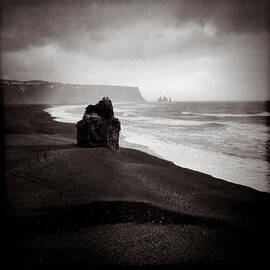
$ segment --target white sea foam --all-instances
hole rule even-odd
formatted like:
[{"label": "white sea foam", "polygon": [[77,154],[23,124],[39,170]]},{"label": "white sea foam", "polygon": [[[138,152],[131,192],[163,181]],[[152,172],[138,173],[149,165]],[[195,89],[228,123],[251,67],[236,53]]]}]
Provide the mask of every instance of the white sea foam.
[{"label": "white sea foam", "polygon": [[212,124],[214,122],[206,121],[196,121],[190,120],[172,119],[156,119],[150,118],[152,119],[146,119],[149,121],[154,124],[164,125],[175,126],[200,126],[208,124]]},{"label": "white sea foam", "polygon": [[[44,111],[48,113],[53,117],[55,121],[62,122],[73,123],[77,123],[82,117],[86,105],[69,105],[67,106],[57,106],[49,108],[46,108]],[[79,110],[79,112],[81,108],[81,114],[77,113],[79,114],[74,113],[74,110]]]},{"label": "white sea foam", "polygon": [[133,118],[138,116],[139,115],[135,112],[129,111],[128,112],[124,112],[123,115],[125,117],[133,117]]},{"label": "white sea foam", "polygon": [[[266,176],[262,180],[262,172],[266,175],[269,169],[269,164],[265,161],[258,161],[225,155],[221,153],[210,151],[205,151],[201,149],[180,144],[173,143],[172,141],[164,140],[152,134],[146,134],[145,132],[139,131],[135,134],[133,131],[128,130],[123,133],[126,141],[131,143],[145,146],[152,152],[165,159],[171,161],[180,166],[209,174],[215,177],[239,184],[249,186],[262,191],[267,191],[269,187],[267,181]],[[134,148],[136,148],[135,144]]]},{"label": "white sea foam", "polygon": [[[123,113],[127,111],[126,109],[114,108],[114,112],[117,113]],[[130,109],[129,111],[131,111]]]},{"label": "white sea foam", "polygon": [[121,119],[126,120],[135,121],[139,123],[141,122],[148,123],[152,125],[169,126],[208,126],[208,127],[212,125],[221,126],[225,126],[222,122],[204,121],[189,120],[179,119],[157,118],[159,117],[146,117],[140,116],[139,117],[137,113],[128,112],[121,114],[123,115],[118,117]]},{"label": "white sea foam", "polygon": [[269,117],[270,115],[270,113],[268,112],[263,112],[252,114],[228,114],[220,113],[221,114],[200,113],[184,112],[186,111],[179,113],[182,115],[198,115],[205,116],[222,117]]}]

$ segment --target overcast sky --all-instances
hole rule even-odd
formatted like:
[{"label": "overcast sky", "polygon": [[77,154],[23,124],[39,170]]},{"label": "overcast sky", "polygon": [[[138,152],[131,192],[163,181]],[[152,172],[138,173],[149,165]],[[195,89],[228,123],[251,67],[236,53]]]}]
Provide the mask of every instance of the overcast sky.
[{"label": "overcast sky", "polygon": [[6,79],[29,80],[38,79],[60,82],[138,86],[146,99],[154,100],[161,95],[169,96],[174,100],[260,100],[269,99],[269,0],[156,0],[149,1],[133,0],[89,1],[83,0],[37,1],[31,0],[1,1],[1,77]]}]

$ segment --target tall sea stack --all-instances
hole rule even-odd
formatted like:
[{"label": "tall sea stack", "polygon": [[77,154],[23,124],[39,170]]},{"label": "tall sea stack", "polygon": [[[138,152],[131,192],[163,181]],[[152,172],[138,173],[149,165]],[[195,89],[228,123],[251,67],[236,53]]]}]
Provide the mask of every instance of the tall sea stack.
[{"label": "tall sea stack", "polygon": [[119,119],[114,117],[113,107],[111,101],[107,96],[102,99],[95,105],[88,105],[83,116],[82,120],[78,121],[76,126],[77,128],[77,142],[78,146],[87,147],[105,147],[114,150],[119,150],[119,134],[121,127]]}]

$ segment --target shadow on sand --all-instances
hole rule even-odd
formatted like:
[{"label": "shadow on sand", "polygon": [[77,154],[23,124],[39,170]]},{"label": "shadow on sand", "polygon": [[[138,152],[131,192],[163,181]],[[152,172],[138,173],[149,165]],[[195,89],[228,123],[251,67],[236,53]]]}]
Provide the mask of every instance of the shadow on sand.
[{"label": "shadow on sand", "polygon": [[167,210],[153,205],[141,202],[113,201],[99,201],[88,204],[68,206],[61,208],[45,208],[39,209],[39,214],[35,216],[13,219],[10,224],[12,223],[17,234],[49,233],[69,231],[74,231],[82,228],[86,228],[92,226],[98,226],[106,224],[131,223],[138,224],[145,224],[147,223],[160,226],[169,225],[195,225],[223,230],[238,231],[243,230],[243,226],[241,229],[238,225],[229,222],[205,217],[189,215]]}]

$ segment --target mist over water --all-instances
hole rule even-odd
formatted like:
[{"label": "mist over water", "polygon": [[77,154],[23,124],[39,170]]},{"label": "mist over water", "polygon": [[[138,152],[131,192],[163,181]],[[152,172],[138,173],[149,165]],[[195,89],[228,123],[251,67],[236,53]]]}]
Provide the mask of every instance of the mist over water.
[{"label": "mist over water", "polygon": [[[163,158],[171,161],[180,166],[203,172],[225,180],[254,188],[263,191],[270,192],[270,180],[269,155],[268,151],[270,127],[270,115],[269,104],[265,102],[189,102],[155,103],[146,102],[144,103],[122,103],[114,104],[115,115],[120,119],[122,127],[121,133],[125,141],[132,143],[132,147],[141,149],[141,145]],[[46,109],[57,121],[76,123],[82,116],[86,105],[77,105],[75,106],[59,106]]]}]

